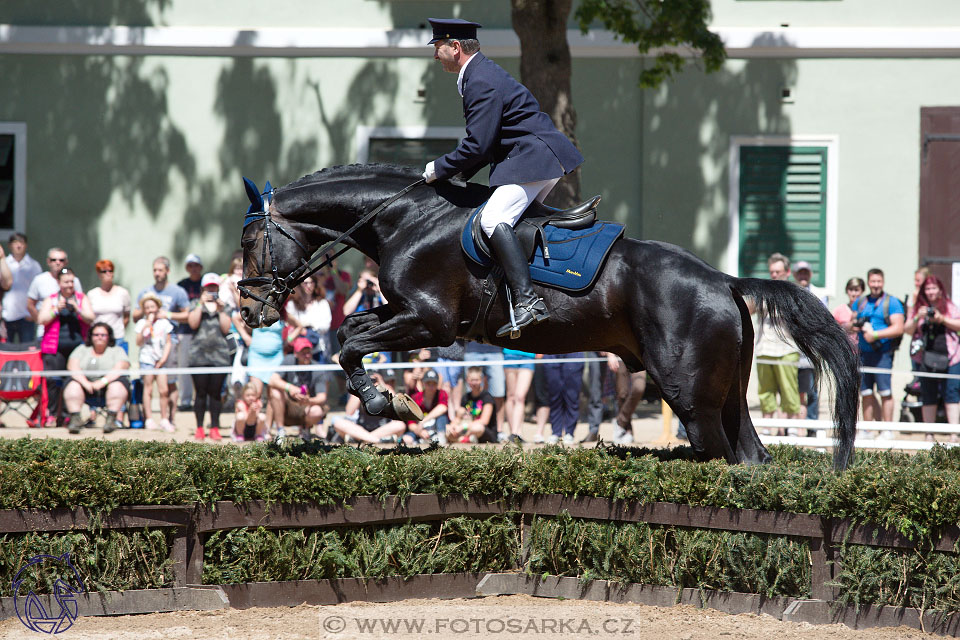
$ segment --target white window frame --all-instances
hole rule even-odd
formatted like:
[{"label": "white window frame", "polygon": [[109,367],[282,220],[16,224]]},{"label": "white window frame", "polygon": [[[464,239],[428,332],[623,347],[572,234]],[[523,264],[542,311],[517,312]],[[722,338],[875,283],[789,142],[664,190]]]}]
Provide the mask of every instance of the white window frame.
[{"label": "white window frame", "polygon": [[13,222],[14,228],[0,228],[0,239],[5,241],[8,236],[15,231],[25,233],[26,219],[26,184],[27,156],[26,152],[27,138],[27,124],[22,122],[0,122],[0,135],[13,135],[15,140],[14,149],[14,218]]},{"label": "white window frame", "polygon": [[401,127],[382,127],[358,126],[356,134],[356,152],[357,162],[361,164],[367,163],[369,158],[369,148],[371,138],[391,138],[414,139],[447,138],[460,140],[467,135],[464,127],[405,126]]},{"label": "white window frame", "polygon": [[826,208],[824,286],[828,295],[833,295],[837,288],[839,173],[839,135],[822,135],[768,136],[731,136],[729,156],[729,233],[727,249],[726,272],[737,277],[739,268],[740,152],[742,146],[818,146],[827,148],[827,204]]}]

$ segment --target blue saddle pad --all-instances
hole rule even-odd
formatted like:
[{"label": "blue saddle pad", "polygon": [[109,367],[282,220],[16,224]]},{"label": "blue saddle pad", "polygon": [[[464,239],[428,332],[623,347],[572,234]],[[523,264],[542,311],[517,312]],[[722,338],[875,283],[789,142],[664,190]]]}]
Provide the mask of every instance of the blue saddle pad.
[{"label": "blue saddle pad", "polygon": [[[624,225],[605,221],[597,221],[591,227],[577,230],[569,230],[548,225],[544,227],[546,242],[550,259],[545,260],[542,247],[537,246],[530,265],[531,279],[535,282],[571,292],[583,291],[593,285],[614,242],[621,237],[624,231]],[[477,249],[472,236],[472,226],[483,207],[481,205],[470,217],[463,229],[461,237],[461,245],[466,255],[477,264],[487,267],[493,266],[492,260]]]}]

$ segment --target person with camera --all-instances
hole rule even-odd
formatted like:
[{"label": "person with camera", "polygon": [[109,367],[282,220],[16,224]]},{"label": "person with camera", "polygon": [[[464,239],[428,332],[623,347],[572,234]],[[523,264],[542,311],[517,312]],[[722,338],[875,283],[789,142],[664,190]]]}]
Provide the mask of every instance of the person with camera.
[{"label": "person with camera", "polygon": [[[41,343],[41,350],[45,370],[62,370],[66,368],[67,360],[75,348],[83,344],[90,326],[94,321],[95,316],[88,299],[75,288],[75,276],[71,268],[65,267],[58,272],[58,281],[59,291],[44,300],[38,312],[38,320],[45,329]],[[48,380],[58,388],[49,394],[51,408],[59,403],[59,398],[63,383],[63,378],[52,378]],[[55,417],[59,413],[51,413]]]},{"label": "person with camera", "polygon": [[[226,302],[219,297],[221,278],[215,273],[211,272],[202,276],[200,297],[188,314],[187,323],[192,333],[187,354],[188,366],[193,367],[227,367],[232,363],[226,336],[231,331],[231,319],[226,310]],[[205,436],[203,424],[204,414],[209,410],[211,420],[209,430],[210,440],[220,440],[219,424],[222,405],[222,393],[226,372],[212,373],[192,373],[194,393],[193,411],[196,419],[195,439],[203,440]]]},{"label": "person with camera", "polygon": [[[960,308],[946,296],[942,280],[932,275],[925,278],[903,330],[912,335],[911,356],[921,372],[960,375]],[[935,422],[938,402],[941,397],[944,401],[948,424],[960,424],[960,378],[934,378],[925,376],[920,379],[923,422]]]},{"label": "person with camera", "polygon": [[355,312],[367,311],[375,307],[385,305],[386,301],[379,288],[379,282],[376,271],[367,266],[358,277],[356,289],[343,305],[343,312],[345,316],[349,315]]},{"label": "person with camera", "polygon": [[[851,324],[854,332],[858,333],[858,342],[861,366],[888,370],[892,369],[893,359],[904,331],[904,310],[902,301],[884,292],[884,272],[878,268],[868,270],[867,285],[870,293],[858,300],[855,307],[856,315]],[[894,401],[892,394],[890,373],[861,373],[861,396],[864,421],[882,420],[888,422],[893,421]],[[874,386],[880,398],[879,404],[874,393]]]}]

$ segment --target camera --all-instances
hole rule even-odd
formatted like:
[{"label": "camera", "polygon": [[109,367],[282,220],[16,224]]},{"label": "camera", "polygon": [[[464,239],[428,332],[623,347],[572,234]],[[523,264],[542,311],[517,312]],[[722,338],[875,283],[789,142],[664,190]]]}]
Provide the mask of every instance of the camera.
[{"label": "camera", "polygon": [[863,317],[859,317],[852,321],[852,326],[856,328],[862,328],[866,322],[867,318]]},{"label": "camera", "polygon": [[218,300],[219,296],[219,295],[218,291],[211,291],[210,294],[211,298],[215,301]]},{"label": "camera", "polygon": [[936,309],[928,306],[926,310],[926,315],[928,320],[933,320],[936,314]]}]

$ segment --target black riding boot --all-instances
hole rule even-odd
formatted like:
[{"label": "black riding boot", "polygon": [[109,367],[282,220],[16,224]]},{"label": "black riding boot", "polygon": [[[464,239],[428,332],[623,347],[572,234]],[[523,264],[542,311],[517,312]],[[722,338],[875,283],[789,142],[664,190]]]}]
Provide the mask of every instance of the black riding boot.
[{"label": "black riding boot", "polygon": [[507,283],[511,290],[514,315],[517,330],[516,335],[512,335],[513,327],[508,323],[497,331],[497,338],[509,335],[513,338],[519,337],[519,329],[549,319],[549,313],[543,300],[534,292],[531,283],[528,261],[524,257],[517,237],[512,227],[506,223],[499,223],[488,241],[495,257],[499,262],[505,273]]}]

